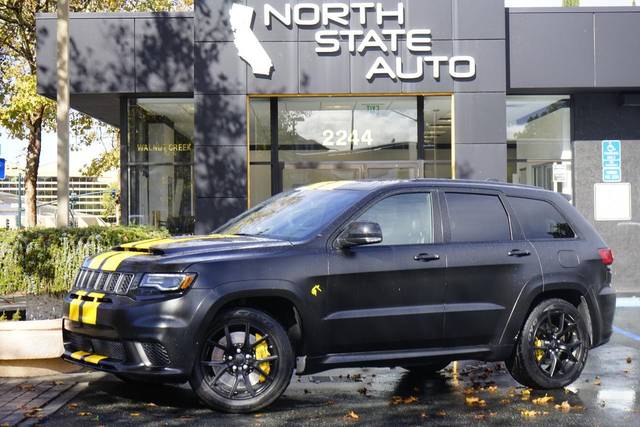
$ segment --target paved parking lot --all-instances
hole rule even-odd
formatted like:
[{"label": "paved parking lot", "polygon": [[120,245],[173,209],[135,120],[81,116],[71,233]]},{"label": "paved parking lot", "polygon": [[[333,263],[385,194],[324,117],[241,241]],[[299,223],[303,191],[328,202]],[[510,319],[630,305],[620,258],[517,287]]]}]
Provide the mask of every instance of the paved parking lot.
[{"label": "paved parking lot", "polygon": [[519,425],[525,424],[593,426],[626,425],[640,425],[640,307],[619,307],[616,316],[616,332],[610,344],[592,351],[586,369],[578,381],[566,389],[546,393],[528,390],[516,384],[500,363],[461,362],[453,364],[430,379],[410,374],[402,369],[348,369],[332,371],[318,375],[295,378],[283,397],[267,410],[253,415],[227,415],[214,412],[202,406],[187,386],[148,386],[127,384],[110,375],[95,373],[75,377],[74,382],[89,382],[85,389],[55,414],[37,421],[51,426],[128,424],[273,426],[286,424],[307,425],[416,425],[430,423],[437,425],[467,425],[486,424]]}]

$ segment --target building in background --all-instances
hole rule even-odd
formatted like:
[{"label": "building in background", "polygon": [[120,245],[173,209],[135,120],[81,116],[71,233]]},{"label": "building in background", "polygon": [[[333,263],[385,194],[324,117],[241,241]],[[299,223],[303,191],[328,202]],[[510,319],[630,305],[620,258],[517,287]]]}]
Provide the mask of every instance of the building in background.
[{"label": "building in background", "polygon": [[[196,0],[194,13],[121,14],[76,14],[71,17],[71,106],[121,129],[121,200],[123,223],[168,226],[173,232],[209,232],[233,216],[282,191],[323,180],[420,178],[491,179],[538,186],[565,194],[586,217],[592,221],[618,255],[615,282],[619,289],[639,290],[640,272],[636,265],[640,235],[640,170],[634,166],[640,159],[640,9],[633,7],[599,8],[504,8],[504,0],[390,0],[368,9],[352,8],[350,2],[334,2],[331,10],[319,2]],[[38,92],[55,99],[55,15],[37,16]]]}]

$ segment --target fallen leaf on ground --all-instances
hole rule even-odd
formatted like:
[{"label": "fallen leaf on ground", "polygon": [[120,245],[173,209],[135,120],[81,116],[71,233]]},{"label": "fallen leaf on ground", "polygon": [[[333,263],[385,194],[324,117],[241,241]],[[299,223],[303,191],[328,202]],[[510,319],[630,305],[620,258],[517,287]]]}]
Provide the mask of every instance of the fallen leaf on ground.
[{"label": "fallen leaf on ground", "polygon": [[368,391],[366,387],[364,387],[359,389],[358,388],[358,393],[364,395],[366,395]]},{"label": "fallen leaf on ground", "polygon": [[129,414],[131,417],[139,417],[141,414],[138,412],[133,412]]},{"label": "fallen leaf on ground", "polygon": [[506,405],[511,403],[511,400],[507,399],[502,399],[498,402],[501,403],[499,404]]},{"label": "fallen leaf on ground", "polygon": [[602,384],[601,380],[599,376],[596,376],[594,381],[593,384],[597,386],[600,386]]},{"label": "fallen leaf on ground", "polygon": [[147,407],[157,407],[158,405],[152,402],[149,402],[144,405]]},{"label": "fallen leaf on ground", "polygon": [[422,412],[420,416],[424,419],[429,418],[429,416],[426,412]]},{"label": "fallen leaf on ground", "polygon": [[470,396],[465,398],[465,402],[467,406],[478,406],[482,407],[486,406],[486,401],[475,396]]},{"label": "fallen leaf on ground", "polygon": [[402,402],[404,404],[410,404],[415,403],[418,401],[417,397],[413,396],[409,396],[409,397],[404,398]]},{"label": "fallen leaf on ground", "polygon": [[75,410],[78,406],[78,404],[76,403],[71,403],[66,406],[71,410]]},{"label": "fallen leaf on ground", "polygon": [[522,416],[527,418],[531,418],[535,417],[539,415],[539,413],[538,411],[530,410],[521,410],[521,414]]},{"label": "fallen leaf on ground", "polygon": [[532,400],[532,403],[538,405],[545,405],[553,401],[554,399],[554,397],[553,396],[549,396],[545,394],[545,396],[543,397],[537,398]]},{"label": "fallen leaf on ground", "polygon": [[19,388],[24,391],[32,390],[34,387],[34,385],[29,383],[23,383],[18,385]]},{"label": "fallen leaf on ground", "polygon": [[352,410],[353,411],[349,411],[346,415],[346,417],[354,420],[358,420],[360,417],[356,412]]},{"label": "fallen leaf on ground", "polygon": [[436,415],[440,417],[445,417],[447,416],[447,412],[443,410],[438,410],[440,411],[436,412]]},{"label": "fallen leaf on ground", "polygon": [[560,404],[555,405],[555,408],[563,412],[570,412],[571,408],[571,406],[568,401],[564,401]]},{"label": "fallen leaf on ground", "polygon": [[631,364],[632,363],[632,359],[631,357],[627,357],[626,360],[627,364]]},{"label": "fallen leaf on ground", "polygon": [[497,385],[490,385],[487,387],[487,391],[491,393],[494,393],[498,391],[498,389]]},{"label": "fallen leaf on ground", "polygon": [[91,412],[78,412],[77,415],[81,417],[90,416],[92,415]]},{"label": "fallen leaf on ground", "polygon": [[531,390],[529,389],[524,389],[521,391],[521,395],[524,396],[530,396],[531,392]]}]

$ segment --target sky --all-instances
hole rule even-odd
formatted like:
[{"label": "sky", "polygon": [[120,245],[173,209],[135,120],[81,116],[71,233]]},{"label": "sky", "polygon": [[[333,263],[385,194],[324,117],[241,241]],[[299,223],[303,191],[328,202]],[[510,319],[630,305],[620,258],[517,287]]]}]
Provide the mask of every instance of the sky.
[{"label": "sky", "polygon": [[[4,129],[0,128],[0,158],[6,159],[7,163],[7,168],[18,168],[21,172],[25,169],[27,141],[13,139],[9,137]],[[56,176],[57,138],[55,132],[43,133],[41,158],[39,172],[40,176]],[[104,150],[101,142],[97,142],[85,148],[81,151],[72,151],[70,154],[70,171],[71,175],[79,175],[79,171],[94,158],[101,154]],[[14,175],[16,173],[8,171],[8,174]],[[75,138],[72,134],[71,138],[72,142]]]}]

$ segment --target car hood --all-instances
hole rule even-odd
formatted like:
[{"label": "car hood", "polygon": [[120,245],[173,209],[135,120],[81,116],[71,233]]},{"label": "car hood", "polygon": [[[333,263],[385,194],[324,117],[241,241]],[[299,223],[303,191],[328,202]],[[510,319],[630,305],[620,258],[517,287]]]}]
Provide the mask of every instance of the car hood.
[{"label": "car hood", "polygon": [[83,267],[88,269],[108,271],[136,271],[143,265],[155,264],[159,266],[163,265],[174,270],[177,265],[185,265],[204,259],[224,258],[230,256],[237,256],[257,250],[269,250],[290,247],[291,243],[287,241],[253,236],[221,235],[205,235],[201,236],[190,236],[161,239],[155,239],[123,244],[113,248],[112,250],[85,260]]}]

